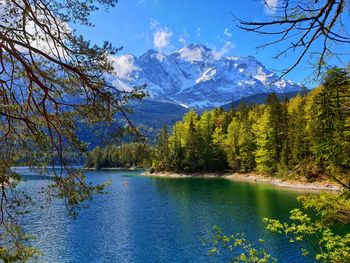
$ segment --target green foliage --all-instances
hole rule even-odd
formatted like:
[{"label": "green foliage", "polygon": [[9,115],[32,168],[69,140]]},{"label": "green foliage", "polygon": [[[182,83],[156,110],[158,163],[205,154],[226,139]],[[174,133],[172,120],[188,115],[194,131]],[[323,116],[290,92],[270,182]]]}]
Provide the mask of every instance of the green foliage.
[{"label": "green foliage", "polygon": [[230,117],[231,121],[227,128],[227,133],[223,142],[223,147],[225,151],[228,163],[231,169],[238,172],[247,172],[253,170],[255,166],[254,152],[256,147],[255,140],[255,136],[252,130],[252,126],[251,122],[249,118],[249,108],[244,104],[240,104],[237,110],[237,112],[233,112],[233,108],[227,115],[232,115],[235,117]]},{"label": "green foliage", "polygon": [[284,164],[287,158],[283,158],[282,153],[288,156],[288,149],[286,149],[286,145],[288,145],[288,139],[287,135],[288,129],[288,115],[286,111],[286,107],[285,103],[280,103],[277,96],[273,93],[267,98],[267,111],[269,112],[268,125],[267,123],[268,135],[268,139],[269,143],[268,147],[270,151],[271,155],[272,165],[271,171],[274,172],[277,168],[276,164],[280,163]]},{"label": "green foliage", "polygon": [[101,169],[104,168],[119,168],[142,167],[150,167],[152,158],[153,152],[150,146],[144,143],[133,143],[129,144],[123,144],[119,146],[115,145],[109,145],[103,149],[99,146],[94,149],[88,154],[85,166],[89,168]]},{"label": "green foliage", "polygon": [[169,141],[168,127],[165,125],[161,130],[158,136],[157,144],[154,155],[156,156],[154,161],[152,165],[153,168],[157,170],[166,170],[168,169],[167,165],[169,164],[169,150],[168,139]]},{"label": "green foliage", "polygon": [[239,143],[240,133],[240,124],[237,118],[235,117],[229,125],[227,129],[227,134],[225,142],[225,149],[229,165],[233,170],[238,171],[240,170],[241,163],[240,154],[240,147]]},{"label": "green foliage", "polygon": [[[39,251],[35,248],[31,246],[27,246],[26,244],[32,237],[28,235],[24,234],[18,225],[14,227],[12,226],[6,225],[7,228],[11,229],[11,234],[4,232],[0,234],[0,238],[7,241],[6,247],[0,246],[0,257],[2,261],[6,263],[11,262],[26,262],[30,259],[36,258],[40,255]],[[14,235],[18,237],[18,240],[13,240]]]},{"label": "green foliage", "polygon": [[321,90],[314,98],[314,106],[311,112],[312,118],[312,125],[313,141],[312,150],[319,164],[327,168],[336,167],[344,169],[348,169],[350,166],[350,127],[348,123],[350,116],[349,108],[350,104],[350,85],[348,72],[342,69],[336,68],[332,68],[324,77]]},{"label": "green foliage", "polygon": [[289,119],[288,136],[291,149],[291,153],[290,158],[289,165],[293,167],[299,164],[306,158],[310,156],[310,141],[309,134],[307,130],[307,119],[305,105],[306,107],[306,99],[299,95],[291,100],[288,104]]},{"label": "green foliage", "polygon": [[271,139],[273,130],[269,127],[270,113],[266,107],[262,116],[258,119],[256,123],[253,124],[253,130],[256,136],[256,142],[257,148],[254,154],[255,155],[255,159],[257,166],[257,171],[263,173],[270,173],[276,170],[277,164],[275,158],[276,154],[275,149],[272,145],[272,141]]},{"label": "green foliage", "polygon": [[[283,222],[277,220],[264,218],[264,221],[268,224],[267,229],[273,232],[286,235],[290,242],[303,242],[302,245],[307,244],[312,246],[312,251],[305,247],[300,248],[302,255],[309,257],[317,261],[324,262],[350,262],[350,233],[343,235],[338,235],[333,232],[332,227],[334,223],[350,223],[350,201],[343,196],[333,195],[325,193],[320,195],[316,195],[302,196],[298,198],[302,205],[302,209],[295,209],[290,212],[291,223]],[[310,207],[319,216],[315,219],[308,214]]]},{"label": "green foliage", "polygon": [[[192,173],[200,171],[219,171],[226,168],[226,162],[221,142],[217,141],[218,126],[226,125],[228,120],[223,117],[229,114],[217,109],[204,112],[202,116],[198,116],[194,111],[190,111],[184,116],[183,121],[175,124],[172,131],[172,134],[168,136],[163,129],[159,135],[158,143],[156,147],[156,153],[154,157],[153,164],[157,170],[167,170],[171,171]],[[167,144],[165,142],[167,136]]]},{"label": "green foliage", "polygon": [[275,94],[269,94],[266,105],[248,106],[241,104],[235,110],[232,106],[227,113],[219,108],[204,112],[199,116],[193,111],[188,112],[181,121],[175,124],[171,133],[161,131],[153,160],[154,167],[158,170],[193,173],[198,172],[224,171],[229,168],[236,172],[246,172],[255,171],[277,176],[288,174],[294,175],[311,181],[328,176],[340,183],[345,187],[349,187],[350,125],[350,115],[349,111],[350,103],[349,75],[346,70],[336,68],[329,71],[324,77],[323,86],[316,89],[305,95],[299,95],[292,99],[281,102]]},{"label": "green foliage", "polygon": [[211,247],[207,255],[225,258],[225,261],[231,263],[259,263],[276,262],[276,260],[268,254],[266,250],[263,248],[264,240],[260,239],[257,243],[252,243],[241,234],[235,234],[228,236],[224,235],[221,230],[218,226],[213,226],[213,233],[211,239],[202,241],[205,246],[209,243]]},{"label": "green foliage", "polygon": [[[350,223],[350,202],[346,195],[342,194],[337,195],[328,193],[323,193],[319,195],[314,194],[305,196],[298,197],[299,202],[302,204],[302,208],[294,209],[290,212],[290,222],[282,222],[279,220],[265,218],[264,220],[267,224],[267,229],[273,232],[287,236],[290,243],[301,243],[301,255],[309,258],[313,261],[323,262],[327,263],[350,262],[350,233],[340,235],[334,232],[334,226],[344,226]],[[207,255],[214,256],[224,257],[226,262],[277,262],[263,247],[263,240],[259,239],[256,243],[251,243],[245,238],[243,234],[235,234],[228,236],[224,235],[219,227],[215,226],[213,230],[213,234],[210,240],[205,240],[204,244],[210,244],[210,249]]]},{"label": "green foliage", "polygon": [[195,128],[194,120],[191,118],[188,122],[188,129],[186,129],[186,132],[184,137],[185,153],[183,163],[184,161],[184,171],[187,172],[195,172],[201,169],[203,166],[201,162],[202,160],[202,154],[201,150],[202,142],[196,127]]},{"label": "green foliage", "polygon": [[317,215],[321,218],[322,222],[327,225],[330,224],[339,223],[346,224],[350,223],[350,200],[348,199],[347,192],[339,195],[328,193],[323,193],[319,195],[314,195],[302,196],[298,197],[298,201],[301,202],[302,206],[306,209],[311,209],[315,211]]}]

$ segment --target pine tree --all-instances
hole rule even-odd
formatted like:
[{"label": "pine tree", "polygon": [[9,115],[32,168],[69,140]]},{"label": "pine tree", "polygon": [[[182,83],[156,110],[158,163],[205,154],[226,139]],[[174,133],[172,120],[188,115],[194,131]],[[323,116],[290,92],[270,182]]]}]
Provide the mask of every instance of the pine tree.
[{"label": "pine tree", "polygon": [[288,114],[286,104],[281,103],[275,93],[273,93],[268,96],[267,101],[267,108],[269,112],[269,117],[268,126],[269,132],[268,145],[270,148],[270,153],[273,153],[272,159],[270,160],[272,164],[271,171],[276,171],[278,164],[284,165],[288,164],[289,156],[290,151],[288,141]]},{"label": "pine tree", "polygon": [[310,161],[309,159],[311,154],[310,151],[310,138],[307,125],[307,121],[308,121],[305,107],[306,103],[305,97],[299,95],[292,99],[291,99],[288,105],[289,109],[289,117],[288,133],[289,141],[291,149],[290,162],[291,168],[300,164],[300,163]]},{"label": "pine tree", "polygon": [[208,171],[212,171],[215,170],[215,166],[213,141],[213,135],[215,127],[215,123],[213,117],[213,113],[210,111],[205,111],[202,115],[199,124],[200,134],[202,142],[202,147],[201,147],[203,162],[203,166],[204,170]]},{"label": "pine tree", "polygon": [[200,137],[195,126],[194,121],[193,119],[190,119],[188,125],[185,136],[185,146],[184,167],[184,171],[189,172],[196,172],[200,170],[203,170],[203,161],[201,153],[201,142]]},{"label": "pine tree", "polygon": [[253,129],[256,139],[256,143],[257,147],[254,153],[255,159],[257,166],[257,171],[264,173],[271,173],[275,171],[277,167],[276,156],[276,147],[273,147],[271,138],[274,134],[273,135],[273,130],[270,126],[270,112],[268,108],[265,108],[264,112],[258,120],[253,125]]},{"label": "pine tree", "polygon": [[213,134],[213,148],[214,158],[215,162],[214,163],[216,172],[217,171],[222,171],[227,168],[228,168],[227,155],[225,151],[225,145],[226,135],[221,127],[216,127]]},{"label": "pine tree", "polygon": [[183,143],[183,134],[184,126],[182,122],[179,122],[174,125],[173,129],[172,136],[169,137],[169,161],[168,166],[169,164],[169,170],[177,172],[179,172],[183,171],[184,150]]},{"label": "pine tree", "polygon": [[242,116],[241,125],[241,131],[239,139],[240,151],[241,167],[241,171],[246,172],[250,171],[255,169],[256,163],[255,165],[254,152],[256,148],[256,144],[251,121],[249,115],[249,111],[246,111],[244,115]]},{"label": "pine tree", "polygon": [[168,139],[169,141],[168,129],[167,125],[164,125],[159,134],[158,137],[156,149],[156,158],[158,161],[156,167],[157,170],[161,170],[163,171],[168,169],[169,165],[169,152]]},{"label": "pine tree", "polygon": [[240,147],[239,143],[239,139],[241,131],[241,126],[238,119],[237,118],[233,118],[233,119],[229,126],[228,126],[226,139],[225,140],[225,149],[229,165],[234,171],[240,171],[241,165]]},{"label": "pine tree", "polygon": [[275,93],[273,93],[268,96],[267,101],[267,108],[269,112],[269,117],[268,126],[270,130],[271,128],[269,140],[270,146],[272,148],[273,148],[274,155],[273,157],[273,161],[277,163],[279,162],[281,158],[281,154],[283,146],[282,136],[282,132],[280,128],[281,122],[280,124],[281,118],[281,105],[278,98]]},{"label": "pine tree", "polygon": [[337,68],[334,68],[325,75],[321,92],[314,97],[314,106],[311,113],[312,115],[312,121],[313,145],[312,150],[315,155],[318,162],[323,168],[350,168],[350,162],[349,158],[350,154],[350,130],[347,122],[349,119],[350,91],[349,84],[349,76],[345,70]]},{"label": "pine tree", "polygon": [[280,163],[280,167],[283,167],[283,169],[288,169],[289,167],[289,163],[291,156],[291,150],[289,138],[288,133],[288,128],[289,116],[287,108],[287,101],[285,101],[285,102],[281,104],[280,121],[279,133],[280,139],[282,143],[282,148],[279,161]]}]

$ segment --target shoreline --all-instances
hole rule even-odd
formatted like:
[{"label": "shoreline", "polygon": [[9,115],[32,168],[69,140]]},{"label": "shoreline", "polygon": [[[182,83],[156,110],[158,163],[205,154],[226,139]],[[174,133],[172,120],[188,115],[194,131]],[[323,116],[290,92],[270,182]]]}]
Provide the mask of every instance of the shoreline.
[{"label": "shoreline", "polygon": [[219,178],[226,179],[234,181],[242,181],[252,183],[263,183],[273,185],[278,187],[299,190],[327,191],[337,191],[341,190],[341,186],[329,181],[323,181],[309,182],[298,180],[287,179],[275,178],[253,173],[206,173],[186,174],[182,173],[162,172],[148,173],[150,172],[145,172],[140,175],[144,176],[157,177],[180,178]]},{"label": "shoreline", "polygon": [[144,170],[143,168],[139,168],[133,167],[129,168],[113,167],[97,169],[95,168],[89,168],[85,167],[87,168],[81,168],[82,170],[93,171],[127,171],[125,170],[130,171],[137,171]]}]

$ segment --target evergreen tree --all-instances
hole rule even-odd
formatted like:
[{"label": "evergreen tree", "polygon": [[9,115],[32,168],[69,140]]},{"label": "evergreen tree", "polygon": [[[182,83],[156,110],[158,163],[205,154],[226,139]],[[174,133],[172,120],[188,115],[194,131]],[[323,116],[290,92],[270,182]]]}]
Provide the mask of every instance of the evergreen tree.
[{"label": "evergreen tree", "polygon": [[337,68],[334,68],[328,72],[323,79],[323,85],[321,90],[314,98],[314,104],[311,113],[312,119],[311,123],[312,139],[312,149],[317,161],[322,168],[328,171],[335,169],[348,169],[350,166],[350,131],[348,123],[349,117],[350,94],[349,81],[349,76],[345,70]]},{"label": "evergreen tree", "polygon": [[305,106],[306,102],[304,97],[298,95],[289,102],[289,117],[288,133],[289,141],[291,149],[290,162],[291,168],[303,162],[307,162],[310,156],[310,138],[307,126],[308,119],[307,118]]},{"label": "evergreen tree", "polygon": [[280,121],[280,125],[279,130],[280,128],[279,134],[282,145],[282,148],[279,161],[281,166],[288,170],[289,166],[289,162],[291,157],[291,150],[290,143],[288,135],[288,128],[289,116],[287,108],[287,101],[285,101],[285,102],[281,104]]},{"label": "evergreen tree", "polygon": [[223,114],[222,128],[225,133],[226,133],[229,125],[232,121],[232,120],[236,115],[235,109],[233,103],[228,111],[223,113],[222,116]]},{"label": "evergreen tree", "polygon": [[227,168],[228,168],[227,155],[225,151],[225,146],[226,134],[224,133],[222,128],[216,127],[214,131],[213,138],[213,148],[215,163],[215,170],[218,171],[222,171]]},{"label": "evergreen tree", "polygon": [[229,126],[228,126],[226,139],[225,142],[225,149],[229,166],[235,171],[240,171],[241,165],[240,147],[239,143],[240,131],[241,127],[239,122],[237,118],[233,118],[233,119]]},{"label": "evergreen tree", "polygon": [[203,169],[207,171],[211,171],[215,170],[215,160],[213,142],[213,135],[215,127],[215,123],[213,117],[213,115],[211,111],[205,111],[202,115],[199,124],[200,134],[202,142],[201,153],[202,151],[203,165]]},{"label": "evergreen tree", "polygon": [[189,122],[188,127],[185,134],[185,146],[184,167],[184,171],[189,172],[196,172],[200,170],[203,170],[203,161],[201,153],[201,142],[200,137],[195,126],[193,119],[190,119]]},{"label": "evergreen tree", "polygon": [[256,165],[255,162],[254,156],[254,152],[256,148],[256,144],[254,135],[252,127],[252,123],[249,116],[249,112],[247,110],[243,116],[242,115],[241,126],[241,131],[239,139],[240,152],[241,166],[241,171],[246,172],[254,170]]},{"label": "evergreen tree", "polygon": [[273,135],[273,130],[270,126],[270,112],[268,108],[265,108],[263,115],[258,119],[256,123],[253,124],[253,129],[255,134],[257,147],[254,153],[255,159],[257,166],[257,171],[264,173],[270,173],[276,171],[277,166],[276,159],[277,154],[276,153],[276,147],[273,147],[271,139]]},{"label": "evergreen tree", "polygon": [[268,138],[269,142],[271,148],[273,148],[274,156],[272,157],[274,162],[278,163],[279,162],[281,158],[281,154],[283,146],[282,134],[281,127],[281,114],[282,108],[278,98],[275,93],[273,93],[268,96],[267,101],[267,108],[269,112],[269,116],[268,127],[270,130],[270,137]]},{"label": "evergreen tree", "polygon": [[169,153],[169,169],[172,171],[179,172],[183,171],[184,150],[183,145],[183,134],[182,136],[183,130],[183,123],[179,122],[174,125],[173,130],[172,136],[169,139],[169,147],[170,145]]},{"label": "evergreen tree", "polygon": [[167,125],[164,125],[159,134],[158,137],[156,149],[156,158],[157,162],[156,167],[157,170],[167,170],[169,165],[168,163],[169,161],[169,149],[168,142],[169,138],[168,129]]},{"label": "evergreen tree", "polygon": [[265,146],[269,148],[269,151],[271,160],[268,161],[271,163],[270,171],[273,172],[277,171],[278,164],[286,165],[288,163],[290,152],[288,141],[288,114],[286,104],[281,103],[275,93],[273,93],[268,96],[267,101],[267,109],[269,113],[268,126],[268,132],[267,145]]},{"label": "evergreen tree", "polygon": [[[319,170],[319,166],[341,169],[346,173],[349,167],[349,138],[350,134],[349,99],[349,89],[348,76],[344,70],[334,69],[325,76],[322,88],[318,88],[305,95],[300,95],[288,101],[280,102],[275,94],[269,94],[266,105],[250,106],[241,103],[235,111],[232,107],[227,113],[221,108],[205,111],[200,117],[193,111],[189,111],[184,117],[182,121],[175,124],[171,135],[167,140],[167,132],[163,129],[158,139],[158,144],[155,165],[164,170],[193,172],[204,171],[222,171],[229,167],[235,171],[246,172],[255,170],[259,172],[273,174],[280,171],[284,174],[287,170],[299,172],[308,177],[310,170],[312,175]],[[161,163],[167,162],[166,167]]]}]

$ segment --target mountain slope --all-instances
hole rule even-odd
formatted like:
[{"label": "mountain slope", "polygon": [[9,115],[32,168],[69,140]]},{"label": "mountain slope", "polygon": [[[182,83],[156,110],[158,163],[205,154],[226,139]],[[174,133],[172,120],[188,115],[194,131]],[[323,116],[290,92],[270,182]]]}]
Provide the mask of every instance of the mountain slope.
[{"label": "mountain slope", "polygon": [[[177,121],[181,121],[183,117],[190,109],[172,102],[167,102],[150,99],[146,99],[137,102],[133,102],[129,105],[133,112],[129,117],[132,123],[139,128],[142,135],[149,139],[150,142],[155,142],[160,129],[167,124],[170,131],[172,127]],[[111,143],[115,143],[116,136],[116,132],[118,128],[124,126],[125,124],[122,120],[122,116],[116,116],[116,120],[120,120],[110,124],[102,123],[90,128],[85,125],[81,124],[78,134],[80,139],[89,143],[89,149],[92,149],[98,145],[105,146]],[[246,97],[241,99],[221,106],[221,107],[228,111],[233,104],[236,109],[240,103],[243,102],[247,105],[264,104],[267,98],[270,93],[261,93]],[[289,92],[277,94],[280,100],[289,99],[301,94],[301,92]],[[196,109],[196,112],[200,114],[204,109]]]},{"label": "mountain slope", "polygon": [[296,91],[300,91],[300,86],[288,80],[280,79],[275,73],[270,71],[261,63],[251,56],[247,57],[224,57],[203,45],[197,44],[198,45],[191,44],[171,54],[166,55],[153,50],[150,50],[138,58],[131,55],[123,55],[115,59],[116,73],[117,78],[113,80],[113,84],[123,89],[127,89],[133,86],[147,84],[147,91],[152,99],[178,103],[186,107],[199,108],[206,108],[215,107],[229,103],[254,94],[275,92],[282,93]]},{"label": "mountain slope", "polygon": [[[226,110],[228,110],[232,107],[232,103],[235,108],[237,108],[241,102],[247,105],[254,105],[265,104],[268,97],[271,93],[259,93],[246,97],[242,98],[239,100],[220,106]],[[284,101],[284,100],[293,98],[300,94],[307,94],[308,92],[307,90],[302,92],[300,91],[294,91],[283,93],[276,93],[276,94],[280,101]]]}]

